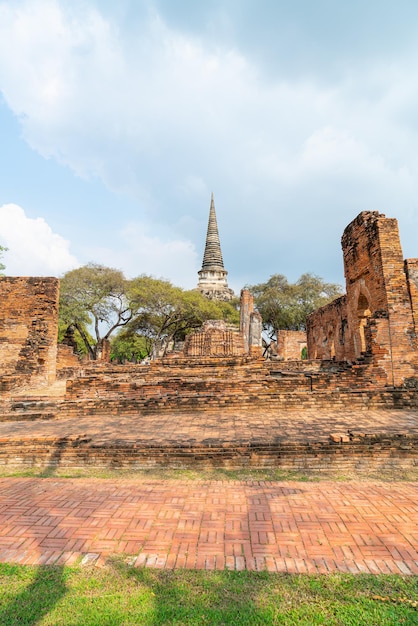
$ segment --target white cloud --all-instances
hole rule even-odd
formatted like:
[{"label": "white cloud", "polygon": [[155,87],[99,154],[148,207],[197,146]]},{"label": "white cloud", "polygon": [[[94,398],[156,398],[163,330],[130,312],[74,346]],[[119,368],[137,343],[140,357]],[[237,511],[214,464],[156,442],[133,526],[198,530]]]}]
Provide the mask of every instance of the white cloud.
[{"label": "white cloud", "polygon": [[170,28],[156,12],[149,12],[136,23],[133,32],[126,33],[91,5],[77,2],[68,5],[55,0],[31,0],[13,4],[0,2],[0,87],[10,108],[20,116],[25,138],[41,154],[58,158],[84,177],[99,175],[109,188],[144,196],[144,187],[155,185],[156,179],[174,189],[182,188],[181,180],[195,181],[196,193],[204,186],[214,187],[207,178],[254,181],[267,160],[278,160],[277,174],[287,174],[294,179],[302,173],[298,161],[302,152],[309,148],[309,161],[316,160],[315,169],[329,171],[339,164],[324,155],[324,138],[328,154],[331,147],[330,137],[323,137],[323,128],[337,128],[344,152],[338,151],[338,159],[361,172],[355,152],[360,144],[365,144],[362,156],[374,161],[389,142],[392,154],[402,149],[404,156],[415,154],[415,141],[398,140],[396,118],[410,99],[416,100],[415,90],[411,88],[409,71],[396,72],[396,62],[386,75],[378,68],[366,66],[356,77],[356,84],[365,85],[372,79],[378,98],[359,98],[352,81],[343,77],[332,86],[301,79],[293,82],[277,77],[269,83],[265,82],[260,71],[242,52],[232,48],[212,49],[208,43]]},{"label": "white cloud", "polygon": [[[292,264],[300,264],[299,274],[311,266],[312,250],[327,250],[331,238],[335,238],[337,251],[342,228],[361,210],[394,211],[417,217],[418,171],[416,114],[418,94],[416,84],[416,46],[395,51],[390,66],[373,58],[360,63],[345,51],[338,73],[324,71],[308,73],[287,71],[267,72],[254,52],[256,34],[250,28],[252,43],[218,45],[216,49],[208,37],[174,28],[153,9],[134,15],[129,27],[87,1],[25,0],[11,3],[0,0],[0,88],[9,107],[20,119],[24,137],[35,150],[47,157],[53,156],[84,178],[99,176],[108,188],[128,194],[139,204],[140,220],[153,225],[153,230],[132,226],[136,242],[121,234],[114,238],[115,250],[98,248],[88,228],[80,234],[87,258],[118,266],[129,274],[152,273],[185,284],[195,278],[196,254],[188,239],[195,227],[191,220],[202,214],[204,235],[210,190],[224,199],[218,216],[223,215],[225,237],[234,240],[236,268],[244,276],[263,260],[265,273],[280,271],[276,232],[291,246],[299,242]],[[88,209],[114,230],[115,218],[93,206]],[[309,56],[302,39],[292,42],[300,59]],[[290,47],[276,63],[279,69],[293,53]],[[269,13],[263,25],[277,38]],[[313,272],[326,273],[321,267],[313,266]],[[181,234],[181,223],[190,229]],[[329,47],[323,58],[333,56]]]},{"label": "white cloud", "polygon": [[195,249],[192,243],[186,240],[172,239],[163,239],[149,234],[149,227],[139,223],[130,223],[119,232],[115,234],[115,245],[111,248],[91,246],[86,252],[96,261],[108,266],[112,266],[123,270],[127,276],[131,278],[143,274],[153,275],[158,278],[167,278],[175,284],[180,285],[185,288],[193,288],[197,285],[198,257]]},{"label": "white cloud", "polygon": [[15,204],[5,204],[0,207],[0,244],[9,248],[4,257],[7,275],[22,276],[58,276],[65,272],[78,266],[78,260],[69,252],[69,242],[53,231],[43,218],[29,218],[21,207]]},{"label": "white cloud", "polygon": [[[199,259],[193,244],[186,240],[163,238],[151,235],[149,226],[135,222],[127,225],[114,234],[114,246],[110,248],[90,245],[82,251],[84,262],[92,261],[120,269],[129,277],[147,274],[168,279],[186,288],[194,288],[197,283],[197,275]],[[5,204],[0,207],[0,245],[9,248],[2,258],[6,266],[5,274],[13,276],[59,276],[69,270],[81,265],[77,258],[69,252],[70,243],[61,236],[55,233],[43,218],[29,218],[21,207],[15,204]]]}]

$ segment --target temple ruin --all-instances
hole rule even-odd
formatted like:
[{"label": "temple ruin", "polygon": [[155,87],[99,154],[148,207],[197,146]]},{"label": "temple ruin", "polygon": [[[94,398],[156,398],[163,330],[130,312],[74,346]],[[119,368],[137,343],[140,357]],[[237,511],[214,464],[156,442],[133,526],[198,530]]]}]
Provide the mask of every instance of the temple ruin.
[{"label": "temple ruin", "polygon": [[[2,305],[0,316],[0,432],[0,463],[11,466],[78,467],[88,464],[110,467],[192,466],[257,467],[266,466],[328,468],[330,464],[353,469],[369,464],[378,467],[415,467],[418,444],[418,368],[417,335],[418,303],[418,259],[403,260],[396,221],[376,212],[363,212],[346,228],[342,238],[347,294],[308,316],[308,360],[299,359],[305,336],[282,337],[289,355],[282,362],[262,359],[261,331],[263,323],[249,291],[241,292],[239,329],[213,319],[187,338],[182,350],[144,364],[117,364],[101,361],[80,363],[72,352],[70,339],[57,349],[57,332],[59,281],[54,278],[0,278]],[[201,285],[212,294],[228,292],[212,198]],[[23,437],[6,423],[24,425]],[[224,431],[230,439],[222,439]]]},{"label": "temple ruin", "polygon": [[315,359],[368,364],[376,384],[397,387],[407,385],[418,386],[417,322],[418,318],[418,259],[408,259],[404,262],[398,229],[397,220],[376,212],[362,212],[345,229],[342,238],[342,245],[346,283],[346,294],[311,314],[307,319],[308,349],[310,358]]},{"label": "temple ruin", "polygon": [[[297,365],[305,345],[305,333],[279,332],[277,352],[283,361],[280,366],[283,372],[291,370],[314,372],[329,372],[339,370],[329,386],[343,385],[347,376],[359,380],[367,388],[418,388],[417,324],[418,320],[418,259],[403,259],[397,221],[377,212],[362,212],[343,230],[342,243],[347,293],[311,314],[307,321],[308,360]],[[20,388],[31,388],[52,385],[57,377],[71,379],[80,365],[72,350],[71,342],[57,345],[59,282],[57,278],[0,277],[2,304],[0,323],[0,390],[4,393]],[[195,359],[210,357],[219,359],[233,357],[258,360],[262,354],[262,319],[255,309],[253,297],[246,289],[241,292],[239,329],[216,320],[209,321],[197,332],[188,337],[181,353],[167,355],[167,360],[183,359],[184,368]],[[227,286],[212,194],[203,266],[199,274],[199,286],[213,297],[225,298],[233,292]],[[100,369],[100,364],[92,363],[89,367]],[[273,362],[267,367],[271,369],[278,366]]]}]

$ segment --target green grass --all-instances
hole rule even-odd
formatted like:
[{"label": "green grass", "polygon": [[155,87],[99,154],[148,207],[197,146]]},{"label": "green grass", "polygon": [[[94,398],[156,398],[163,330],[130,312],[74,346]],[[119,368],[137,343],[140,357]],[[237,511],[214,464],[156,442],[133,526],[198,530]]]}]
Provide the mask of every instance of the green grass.
[{"label": "green grass", "polygon": [[403,481],[418,481],[418,466],[407,469],[396,467],[385,469],[369,470],[365,469],[342,472],[341,470],[296,470],[292,471],[276,468],[254,469],[250,468],[230,470],[221,468],[205,469],[172,469],[168,468],[136,469],[119,469],[91,467],[87,466],[80,468],[12,468],[5,466],[0,466],[0,477],[46,477],[69,478],[129,479],[142,480],[216,480],[227,481],[231,480],[310,481],[330,480],[335,481],[368,480],[388,482]]},{"label": "green grass", "polygon": [[29,567],[0,564],[0,624],[5,626],[22,625],[109,626],[141,624],[148,625],[168,624],[202,625],[206,624],[261,625],[276,624],[306,626],[311,625],[394,626],[400,624],[415,626],[418,622],[418,577],[357,575],[337,575],[319,576],[270,574],[266,572],[213,572],[178,570],[164,571],[129,567],[120,559],[115,559],[104,569],[72,567]]}]

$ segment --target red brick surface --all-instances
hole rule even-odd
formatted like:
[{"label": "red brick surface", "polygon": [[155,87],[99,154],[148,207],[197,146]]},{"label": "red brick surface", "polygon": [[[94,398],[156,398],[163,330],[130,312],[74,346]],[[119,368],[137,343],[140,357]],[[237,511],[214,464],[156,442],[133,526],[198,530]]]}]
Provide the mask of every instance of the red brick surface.
[{"label": "red brick surface", "polygon": [[276,347],[277,355],[280,360],[287,361],[300,360],[302,357],[302,351],[307,345],[307,338],[306,331],[282,330],[277,331],[277,338]]},{"label": "red brick surface", "polygon": [[362,572],[379,573],[418,574],[418,483],[318,483],[247,481],[168,481],[0,478],[0,561],[27,564],[70,564],[80,557],[86,563],[103,564],[107,556],[114,554],[129,555],[134,565],[161,568],[232,569],[264,570],[294,573]]},{"label": "red brick surface", "polygon": [[272,411],[255,412],[241,409],[236,411],[170,412],[123,416],[115,414],[94,417],[53,419],[28,421],[12,421],[0,423],[0,464],[10,468],[35,466],[44,468],[85,466],[129,468],[168,467],[216,467],[235,468],[280,467],[284,469],[305,469],[349,471],[366,468],[370,471],[390,470],[394,467],[408,469],[416,467],[418,456],[418,410],[343,410],[337,406],[334,410]]},{"label": "red brick surface", "polygon": [[54,383],[56,373],[58,314],[59,280],[55,278],[29,277],[0,277],[0,365],[0,393],[29,383],[33,385]]},{"label": "red brick surface", "polygon": [[382,213],[365,211],[361,213],[344,230],[342,241],[347,294],[313,313],[307,318],[308,350],[310,358],[346,360],[353,362],[365,356],[375,369],[373,377],[376,384],[399,387],[403,385],[417,385],[418,375],[416,314],[417,298],[417,259],[410,259],[404,264],[403,256],[396,219],[387,218]]}]

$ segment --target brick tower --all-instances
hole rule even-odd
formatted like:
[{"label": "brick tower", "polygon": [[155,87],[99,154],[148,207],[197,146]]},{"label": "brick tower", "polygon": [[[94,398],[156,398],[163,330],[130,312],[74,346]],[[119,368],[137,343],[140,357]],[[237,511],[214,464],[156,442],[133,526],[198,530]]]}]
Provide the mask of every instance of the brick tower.
[{"label": "brick tower", "polygon": [[210,299],[226,301],[231,300],[234,296],[233,290],[228,287],[227,280],[227,272],[224,267],[221,249],[216,216],[213,193],[212,192],[211,200],[207,233],[202,268],[198,273],[199,279],[197,289],[204,295]]}]

